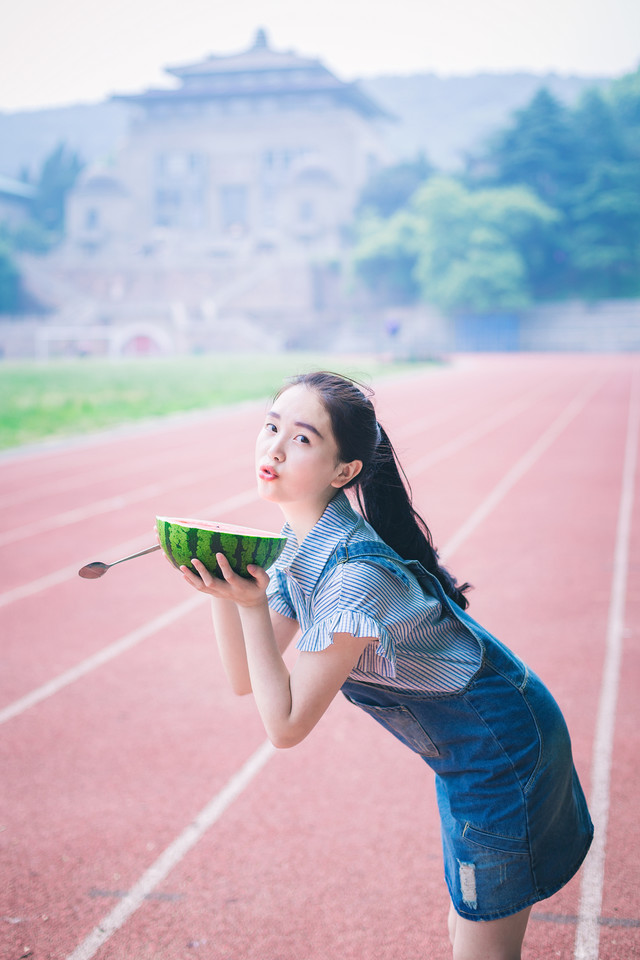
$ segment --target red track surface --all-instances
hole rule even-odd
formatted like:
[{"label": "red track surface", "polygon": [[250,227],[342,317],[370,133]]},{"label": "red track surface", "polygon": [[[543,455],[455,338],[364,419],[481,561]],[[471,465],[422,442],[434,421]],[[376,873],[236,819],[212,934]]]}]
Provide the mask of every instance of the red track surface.
[{"label": "red track surface", "polygon": [[[90,559],[112,560],[152,543],[155,514],[197,516],[278,529],[280,514],[253,497],[252,444],[260,415],[259,404],[193,421],[175,422],[0,460],[0,628],[3,666],[0,678],[1,847],[0,958],[39,960],[181,960],[191,956],[215,960],[441,960],[450,956],[433,779],[427,766],[340,697],[308,740],[291,752],[262,751],[252,776],[216,807],[212,802],[265,741],[252,701],[229,694],[215,652],[206,605],[157,554],[117,567],[99,582],[82,581],[75,571]],[[525,945],[527,960],[628,960],[640,956],[640,830],[636,807],[639,790],[640,468],[632,471],[640,400],[638,357],[503,356],[464,358],[438,373],[379,382],[377,406],[412,480],[414,497],[456,575],[474,582],[471,611],[545,678],[565,712],[585,790],[604,799],[597,810],[603,869],[596,862],[581,890],[581,876],[534,910]],[[598,712],[603,691],[609,714]]]}]

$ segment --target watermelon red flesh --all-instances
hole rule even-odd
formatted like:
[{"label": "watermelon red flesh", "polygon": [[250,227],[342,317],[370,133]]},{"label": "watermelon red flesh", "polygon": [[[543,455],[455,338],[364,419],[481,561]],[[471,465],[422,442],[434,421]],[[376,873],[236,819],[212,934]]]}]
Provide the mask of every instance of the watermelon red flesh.
[{"label": "watermelon red flesh", "polygon": [[231,533],[235,535],[245,535],[253,537],[261,537],[281,539],[280,535],[275,533],[235,524],[227,524],[214,521],[201,520],[178,518],[170,518],[162,517],[158,519],[189,528]]},{"label": "watermelon red flesh", "polygon": [[248,564],[255,564],[264,568],[271,566],[283,549],[286,539],[278,535],[245,527],[204,521],[181,520],[170,518],[158,517],[156,522],[161,545],[175,567],[185,565],[194,570],[191,559],[195,557],[201,560],[210,572],[216,576],[221,577],[215,553],[224,553],[234,571],[242,576],[249,576],[247,569]]}]

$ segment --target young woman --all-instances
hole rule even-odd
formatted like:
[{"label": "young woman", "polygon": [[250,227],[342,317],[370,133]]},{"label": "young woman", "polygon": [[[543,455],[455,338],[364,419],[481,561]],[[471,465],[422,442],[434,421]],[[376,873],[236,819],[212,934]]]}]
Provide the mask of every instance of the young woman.
[{"label": "young woman", "polygon": [[[449,930],[454,960],[518,960],[532,904],[553,894],[575,874],[590,845],[593,829],[573,763],[568,732],[559,708],[539,679],[511,652],[466,614],[465,589],[439,563],[428,529],[413,508],[388,437],[377,421],[372,402],[354,382],[324,371],[293,378],[277,395],[258,435],[256,450],[257,483],[261,497],[279,504],[286,521],[287,546],[268,574],[258,567],[250,568],[253,580],[235,576],[222,554],[217,557],[224,579],[215,578],[195,559],[199,577],[183,566],[186,582],[213,598],[213,622],[222,660],[235,693],[252,693],[269,738],[278,747],[293,747],[313,729],[339,690],[423,758],[435,772],[447,885],[451,898]],[[281,654],[299,630],[298,657],[290,673]],[[346,489],[353,489],[360,511],[353,510]]]}]

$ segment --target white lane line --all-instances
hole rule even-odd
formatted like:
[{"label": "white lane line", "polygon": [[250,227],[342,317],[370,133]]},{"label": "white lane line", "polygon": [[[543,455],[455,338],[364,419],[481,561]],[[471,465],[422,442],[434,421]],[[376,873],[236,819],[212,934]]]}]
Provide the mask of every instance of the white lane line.
[{"label": "white lane line", "polygon": [[499,482],[443,547],[439,552],[443,560],[449,558],[499,504],[510,490],[534,465],[584,407],[592,396],[604,382],[604,378],[598,378],[595,382],[589,383],[563,410],[522,457],[507,471]]},{"label": "white lane line", "polygon": [[203,595],[197,595],[169,610],[103,648],[88,658],[0,710],[0,725],[14,718],[44,700],[54,695],[64,688],[138,644],[142,641],[163,629],[190,612],[206,599]]},{"label": "white lane line", "polygon": [[160,494],[169,486],[155,483],[126,493],[108,498],[51,516],[0,533],[0,547],[70,525],[106,513],[120,510],[129,505]]},{"label": "white lane line", "polygon": [[187,827],[163,852],[141,877],[125,897],[111,912],[104,917],[84,941],[68,956],[66,960],[91,960],[103,944],[124,925],[129,918],[142,904],[151,891],[156,887],[196,844],[204,834],[222,815],[229,806],[245,789],[256,775],[275,753],[275,749],[269,741],[264,741],[248,760],[230,779],[222,790],[214,796]]},{"label": "white lane line", "polygon": [[217,475],[220,471],[210,468],[197,473],[189,472],[172,476],[170,480],[162,483],[155,483],[133,489],[126,493],[96,501],[80,507],[34,521],[16,528],[0,533],[0,547],[56,529],[86,520],[99,515],[120,510],[129,505],[159,496],[177,487],[192,485]]},{"label": "white lane line", "polygon": [[[41,484],[33,484],[0,496],[0,509],[21,505],[31,501],[59,495],[74,490],[90,488],[96,479],[96,468],[70,474],[66,473],[56,479],[46,476],[40,476]],[[125,460],[100,468],[99,478],[101,482],[111,482],[120,478],[132,478],[140,467],[140,462],[133,461],[130,457]],[[145,469],[154,468],[158,471],[167,472],[167,464],[171,461],[167,453],[159,453],[155,456],[144,457],[144,465]]]},{"label": "white lane line", "polygon": [[623,649],[628,564],[640,422],[639,382],[635,376],[631,391],[621,493],[620,497],[605,653],[592,757],[591,776],[590,809],[595,828],[594,841],[582,869],[579,905],[574,954],[574,960],[598,960],[606,849],[606,840],[609,812],[611,770],[619,680]]},{"label": "white lane line", "polygon": [[[102,649],[95,654],[0,710],[0,725],[58,692],[65,687],[129,649],[190,611],[204,599],[200,594],[171,609]],[[224,501],[216,503],[203,512],[216,512],[220,514],[245,504],[256,497],[255,490],[243,492]],[[77,575],[77,569],[74,565],[72,574]]]},{"label": "white lane line", "polygon": [[[0,594],[0,608],[19,600],[27,598],[43,590],[49,589],[75,577],[81,564],[73,564],[24,584],[18,586]],[[141,540],[137,539],[135,544],[142,546]],[[134,547],[131,552],[136,552]]]},{"label": "white lane line", "polygon": [[538,398],[544,393],[538,388],[509,404],[497,412],[431,451],[427,454],[410,464],[406,473],[411,477],[427,469],[438,462],[457,453],[521,414]]},{"label": "white lane line", "polygon": [[[0,595],[0,608],[16,601],[30,597],[41,591],[77,577],[78,570],[83,564],[82,560],[76,564],[70,565],[39,578],[6,591]],[[216,519],[220,515],[246,505],[257,499],[257,494],[254,488],[239,493],[194,512],[202,516],[212,515]],[[108,549],[103,556],[98,558],[106,562],[111,558],[115,560],[148,545],[151,534],[144,537],[139,537],[115,547]]]},{"label": "white lane line", "polygon": [[[176,462],[181,462],[181,456],[188,447],[183,443],[175,444],[172,435],[175,431],[170,424],[166,424],[166,433],[162,445],[157,443],[154,454],[147,452],[140,458],[137,450],[135,454],[119,452],[112,453],[108,465],[103,464],[99,469],[99,480],[109,483],[120,478],[129,479],[134,478],[142,465],[146,469],[153,468],[159,473],[168,474]],[[39,481],[17,490],[0,495],[0,509],[27,503],[31,501],[61,494],[72,490],[90,488],[96,478],[96,468],[85,462],[71,477],[67,468],[62,462],[57,462],[57,477],[52,474],[50,464],[40,470]],[[217,474],[225,472],[226,467],[218,466],[213,472]],[[0,451],[0,475],[3,466]],[[166,440],[170,446],[163,445]]]}]

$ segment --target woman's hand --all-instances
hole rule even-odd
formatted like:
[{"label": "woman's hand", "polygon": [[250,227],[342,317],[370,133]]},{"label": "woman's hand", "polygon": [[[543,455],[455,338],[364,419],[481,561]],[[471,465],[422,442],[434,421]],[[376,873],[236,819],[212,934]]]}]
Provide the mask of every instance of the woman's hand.
[{"label": "woman's hand", "polygon": [[224,579],[213,576],[199,559],[193,558],[192,563],[197,571],[197,575],[186,566],[181,566],[180,569],[186,582],[199,591],[213,597],[231,601],[242,607],[255,607],[266,603],[266,589],[269,582],[269,577],[263,569],[254,565],[249,565],[248,569],[251,579],[238,576],[232,569],[226,557],[221,552],[215,556]]}]

